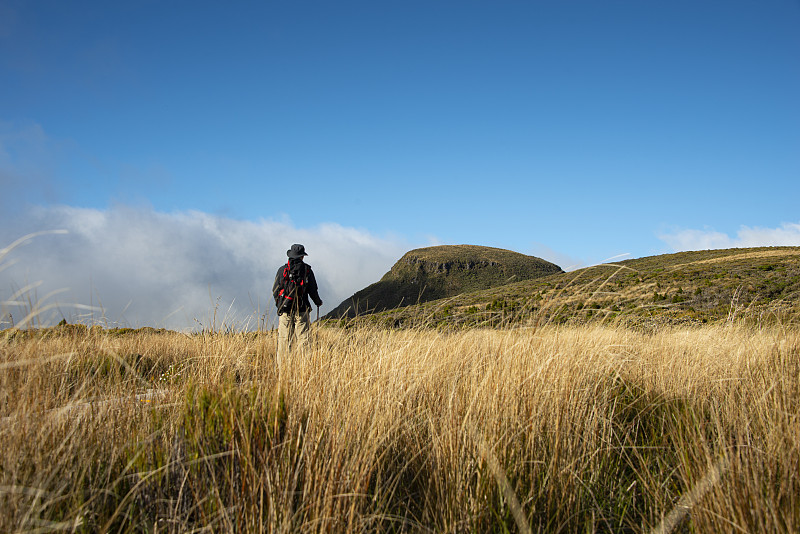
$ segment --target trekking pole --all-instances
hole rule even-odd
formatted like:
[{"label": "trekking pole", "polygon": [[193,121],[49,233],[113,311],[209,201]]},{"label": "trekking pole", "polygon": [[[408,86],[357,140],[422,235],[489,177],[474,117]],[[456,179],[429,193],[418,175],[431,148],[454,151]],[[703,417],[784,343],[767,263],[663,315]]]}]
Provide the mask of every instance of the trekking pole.
[{"label": "trekking pole", "polygon": [[314,348],[315,360],[318,360],[318,358],[320,347],[320,342],[318,329],[320,328],[318,323],[319,319],[319,306],[316,306],[316,314],[314,330]]}]

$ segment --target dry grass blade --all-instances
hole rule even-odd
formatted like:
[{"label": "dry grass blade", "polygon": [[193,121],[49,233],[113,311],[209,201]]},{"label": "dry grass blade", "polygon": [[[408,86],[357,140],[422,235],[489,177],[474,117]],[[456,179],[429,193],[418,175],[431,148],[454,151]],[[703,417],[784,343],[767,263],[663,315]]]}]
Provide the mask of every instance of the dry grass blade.
[{"label": "dry grass blade", "polygon": [[729,461],[727,457],[722,457],[714,464],[709,469],[706,475],[689,491],[684,494],[676,505],[655,529],[653,529],[652,534],[668,534],[672,533],[691,511],[710,490],[719,483],[723,474],[727,469],[729,465]]},{"label": "dry grass blade", "polygon": [[513,488],[511,486],[502,467],[486,442],[476,431],[473,431],[472,437],[482,458],[486,461],[489,468],[511,509],[516,526],[521,533],[526,534],[531,532],[526,515]]}]

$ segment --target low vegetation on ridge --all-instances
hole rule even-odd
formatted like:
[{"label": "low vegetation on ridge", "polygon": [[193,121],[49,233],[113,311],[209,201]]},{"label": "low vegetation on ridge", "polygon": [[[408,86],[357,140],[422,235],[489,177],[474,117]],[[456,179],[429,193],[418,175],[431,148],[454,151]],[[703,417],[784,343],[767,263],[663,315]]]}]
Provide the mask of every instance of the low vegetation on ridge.
[{"label": "low vegetation on ridge", "polygon": [[388,326],[420,326],[461,327],[541,324],[545,322],[560,324],[580,324],[599,321],[636,325],[677,324],[703,324],[724,321],[737,316],[745,316],[753,320],[796,321],[800,316],[800,247],[765,247],[757,248],[687,252],[620,261],[459,294],[452,297],[360,317],[358,321]]}]

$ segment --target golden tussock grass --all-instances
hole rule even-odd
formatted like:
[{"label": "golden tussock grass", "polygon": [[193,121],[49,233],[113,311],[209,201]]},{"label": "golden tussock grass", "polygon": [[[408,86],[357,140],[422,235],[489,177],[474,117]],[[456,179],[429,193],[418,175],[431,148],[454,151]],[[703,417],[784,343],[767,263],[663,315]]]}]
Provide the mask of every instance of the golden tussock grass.
[{"label": "golden tussock grass", "polygon": [[99,329],[73,329],[46,336],[9,331],[0,336],[0,531],[213,532],[551,532],[597,531],[800,532],[800,332],[794,329],[721,325],[690,329],[664,328],[648,333],[608,326],[460,331],[315,328],[312,348],[293,355],[284,377],[276,375],[274,333],[145,333],[116,336]]}]

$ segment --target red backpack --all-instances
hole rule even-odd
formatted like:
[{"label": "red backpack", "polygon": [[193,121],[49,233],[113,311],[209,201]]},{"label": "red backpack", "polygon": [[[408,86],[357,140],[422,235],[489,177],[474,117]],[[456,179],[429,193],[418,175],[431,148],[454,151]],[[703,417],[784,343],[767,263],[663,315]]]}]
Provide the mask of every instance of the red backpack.
[{"label": "red backpack", "polygon": [[279,314],[292,312],[294,310],[298,310],[305,296],[308,276],[307,271],[307,266],[302,262],[297,262],[293,266],[290,260],[283,271],[283,275],[280,284],[280,288],[277,305]]}]

